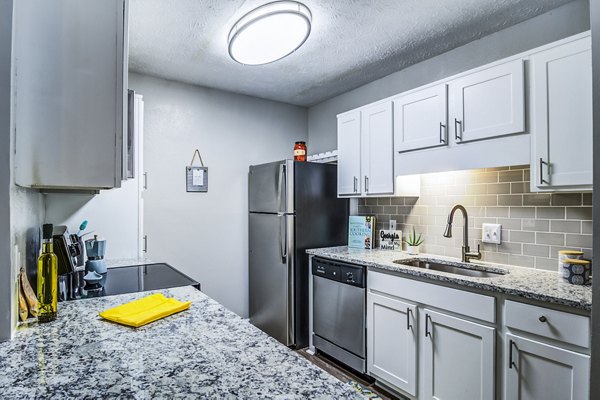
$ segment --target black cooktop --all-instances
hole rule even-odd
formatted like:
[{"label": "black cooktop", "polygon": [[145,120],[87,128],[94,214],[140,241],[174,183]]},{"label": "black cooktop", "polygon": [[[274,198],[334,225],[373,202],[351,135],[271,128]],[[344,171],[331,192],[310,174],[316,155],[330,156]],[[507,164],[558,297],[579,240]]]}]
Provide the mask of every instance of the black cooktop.
[{"label": "black cooktop", "polygon": [[85,284],[76,299],[81,299],[130,293],[184,286],[193,286],[200,291],[200,284],[166,263],[154,263],[129,266],[108,268],[107,272],[99,283],[95,284]]}]

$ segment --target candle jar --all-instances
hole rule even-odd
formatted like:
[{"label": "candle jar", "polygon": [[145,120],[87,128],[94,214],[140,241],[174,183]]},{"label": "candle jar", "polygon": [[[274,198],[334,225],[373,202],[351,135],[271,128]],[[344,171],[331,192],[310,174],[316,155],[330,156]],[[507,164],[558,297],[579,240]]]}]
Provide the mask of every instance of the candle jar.
[{"label": "candle jar", "polygon": [[294,152],[294,161],[306,162],[307,158],[307,150],[306,143],[303,141],[297,141],[296,143],[295,141]]}]

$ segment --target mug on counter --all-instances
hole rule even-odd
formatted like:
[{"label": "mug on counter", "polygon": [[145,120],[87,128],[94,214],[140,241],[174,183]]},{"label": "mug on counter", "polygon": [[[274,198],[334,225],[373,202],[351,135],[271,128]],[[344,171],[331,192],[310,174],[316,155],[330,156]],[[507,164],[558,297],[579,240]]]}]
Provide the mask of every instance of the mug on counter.
[{"label": "mug on counter", "polygon": [[591,284],[591,268],[592,266],[591,261],[587,260],[577,259],[571,259],[567,258],[563,260],[562,267],[562,278],[567,282],[571,284],[578,285],[587,285]]}]

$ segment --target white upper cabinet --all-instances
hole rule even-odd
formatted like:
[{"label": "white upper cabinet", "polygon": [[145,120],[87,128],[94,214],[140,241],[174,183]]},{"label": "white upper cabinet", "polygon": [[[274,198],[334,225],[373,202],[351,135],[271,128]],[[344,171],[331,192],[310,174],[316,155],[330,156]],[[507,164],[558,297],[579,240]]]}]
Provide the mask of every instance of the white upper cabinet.
[{"label": "white upper cabinet", "polygon": [[524,72],[522,59],[509,62],[469,74],[450,82],[449,87],[451,112],[449,121],[454,133],[454,138],[457,143],[479,140],[517,133],[525,132],[524,101]]},{"label": "white upper cabinet", "polygon": [[368,107],[362,110],[361,115],[361,171],[363,175],[363,195],[372,195],[393,194],[394,190],[393,139],[392,112],[392,102],[385,102]]},{"label": "white upper cabinet", "polygon": [[338,117],[337,125],[338,155],[338,195],[360,195],[361,191],[361,115],[360,111],[355,111]]},{"label": "white upper cabinet", "polygon": [[590,36],[534,54],[531,58],[532,145],[531,180],[531,191],[558,190],[572,190],[591,189],[593,161],[592,144],[592,84],[591,39]]},{"label": "white upper cabinet", "polygon": [[439,146],[444,146],[448,144],[447,115],[447,89],[446,84],[442,84],[413,92],[393,99],[394,125],[394,138],[395,152],[401,152]]},{"label": "white upper cabinet", "polygon": [[40,189],[75,190],[95,190],[119,187],[124,176],[123,160],[126,156],[127,104],[127,0],[64,0],[58,3],[45,1],[31,2],[15,2],[14,54],[15,58],[16,171],[15,178],[18,185]]}]

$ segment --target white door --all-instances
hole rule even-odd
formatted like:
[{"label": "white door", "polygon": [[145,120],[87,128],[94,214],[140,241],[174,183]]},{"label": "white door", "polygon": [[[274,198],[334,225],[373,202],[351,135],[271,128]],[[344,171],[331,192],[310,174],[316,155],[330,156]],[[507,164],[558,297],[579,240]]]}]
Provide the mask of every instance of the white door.
[{"label": "white door", "polygon": [[416,395],[417,371],[417,310],[416,305],[374,293],[369,292],[367,298],[367,369],[369,374],[382,380],[386,383],[404,391],[412,395]]},{"label": "white door", "polygon": [[363,194],[370,195],[393,194],[394,189],[393,150],[392,101],[371,106],[365,109],[361,112],[361,171],[363,175]]},{"label": "white door", "polygon": [[419,309],[419,315],[420,337],[422,354],[421,359],[421,377],[423,386],[422,399],[444,399],[479,400],[494,399],[494,387],[495,375],[494,371],[495,335],[496,329],[426,309]]},{"label": "white door", "polygon": [[592,84],[591,39],[589,37],[535,54],[531,58],[532,92],[533,138],[534,156],[531,165],[533,188],[552,188],[586,186],[591,190],[593,157],[592,150]]},{"label": "white door", "polygon": [[506,378],[504,396],[505,400],[585,400],[589,399],[590,360],[589,356],[513,335],[507,333],[505,348],[505,366]]},{"label": "white door", "polygon": [[393,100],[394,110],[394,138],[395,152],[399,152],[447,145],[448,141],[447,128],[447,87],[445,83],[418,91]]},{"label": "white door", "polygon": [[454,133],[454,139],[458,143],[471,141],[524,132],[525,128],[524,107],[524,81],[523,60],[516,60],[467,75],[449,83],[449,93],[451,105],[450,125]]},{"label": "white door", "polygon": [[346,114],[338,117],[337,128],[338,150],[338,195],[359,195],[361,192],[361,184],[360,180],[361,172],[361,135],[360,110],[352,113]]}]

